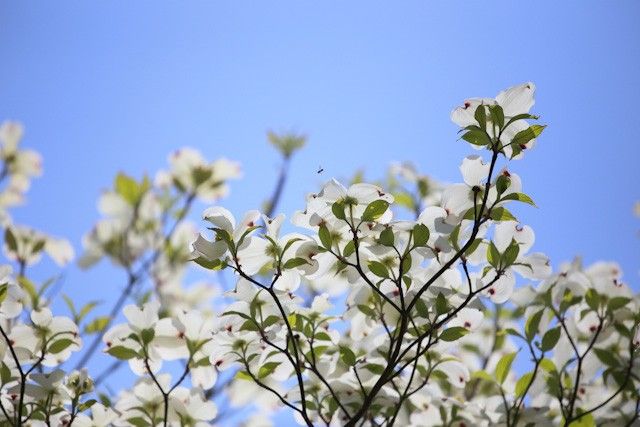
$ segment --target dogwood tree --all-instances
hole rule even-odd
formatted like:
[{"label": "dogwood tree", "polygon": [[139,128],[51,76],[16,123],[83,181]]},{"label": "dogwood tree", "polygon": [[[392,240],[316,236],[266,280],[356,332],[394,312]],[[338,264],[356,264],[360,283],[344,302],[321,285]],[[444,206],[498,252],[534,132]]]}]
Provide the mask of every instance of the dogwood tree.
[{"label": "dogwood tree", "polygon": [[[533,113],[535,85],[529,82],[500,92],[495,98],[467,99],[450,116],[460,128],[459,137],[477,151],[460,162],[461,183],[449,185],[439,183],[405,163],[392,164],[384,181],[364,183],[359,175],[346,185],[333,179],[307,197],[305,205],[288,217],[275,213],[293,154],[305,145],[304,135],[269,133],[269,141],[282,153],[283,163],[274,191],[261,212],[256,209],[237,216],[219,204],[229,190],[229,181],[240,176],[239,164],[225,159],[208,162],[196,150],[184,148],[169,155],[169,169],[139,179],[120,173],[99,201],[100,219],[84,239],[79,264],[85,268],[106,259],[122,272],[123,281],[109,310],[91,302],[79,306],[73,296],[62,296],[68,309],[55,315],[55,278],[38,284],[29,273],[45,254],[62,267],[76,256],[70,242],[13,222],[9,208],[22,202],[30,180],[42,172],[39,154],[20,148],[22,126],[6,121],[0,129],[1,180],[0,209],[6,265],[0,268],[0,415],[3,425],[153,426],[268,425],[273,411],[288,411],[300,425],[431,426],[640,425],[640,298],[623,282],[621,269],[612,261],[583,266],[578,259],[553,271],[545,254],[534,251],[535,232],[510,213],[514,203],[533,204],[512,164],[534,147],[544,128]],[[187,220],[194,203],[206,203],[200,226]],[[95,370],[95,359],[110,360]],[[187,283],[197,273],[204,281]]]}]

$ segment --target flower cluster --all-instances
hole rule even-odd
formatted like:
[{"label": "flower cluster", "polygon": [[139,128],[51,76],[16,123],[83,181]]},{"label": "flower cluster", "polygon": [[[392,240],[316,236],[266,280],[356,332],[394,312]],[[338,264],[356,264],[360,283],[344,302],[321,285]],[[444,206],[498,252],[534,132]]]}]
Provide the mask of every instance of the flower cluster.
[{"label": "flower cluster", "polygon": [[[359,182],[347,187],[334,180],[307,197],[307,208],[294,214],[291,223],[304,231],[280,235],[284,216],[270,218],[252,210],[239,222],[225,209],[216,205],[202,214],[213,234],[199,236],[193,245],[193,260],[210,269],[231,269],[238,277],[235,289],[227,294],[234,299],[213,337],[215,351],[211,362],[221,369],[239,368],[238,378],[258,385],[275,402],[290,408],[300,424],[357,425],[367,420],[376,425],[514,425],[595,422],[629,422],[637,419],[638,394],[635,380],[640,302],[620,280],[620,270],[612,264],[598,264],[583,271],[578,265],[554,275],[548,257],[532,250],[535,235],[531,227],[521,224],[509,210],[512,203],[535,204],[524,191],[520,177],[506,166],[499,166],[499,159],[523,158],[545,127],[530,123],[535,85],[528,83],[501,92],[495,99],[470,99],[452,112],[452,120],[461,127],[462,139],[490,154],[487,160],[480,154],[465,158],[460,168],[464,182],[443,187],[439,200],[424,203],[426,182],[405,165],[395,170],[417,184],[421,197],[409,198],[395,186],[404,206],[416,212],[415,220],[395,220],[396,197],[381,186]],[[522,373],[511,368],[516,358],[533,362],[532,370]],[[515,290],[518,277],[538,284]],[[345,304],[346,310],[335,310],[337,304]]]},{"label": "flower cluster", "polygon": [[[66,241],[10,222],[4,212],[26,188],[24,182],[39,172],[39,156],[16,150],[22,131],[18,125],[4,124],[1,129],[3,176],[10,182],[0,197],[5,256],[15,266],[0,266],[0,415],[3,425],[64,426],[201,426],[226,423],[230,408],[246,408],[240,417],[246,426],[269,426],[269,415],[284,407],[300,425],[453,426],[547,426],[636,425],[640,418],[640,298],[624,281],[618,264],[603,261],[584,267],[579,259],[553,270],[549,258],[534,248],[535,232],[512,214],[514,204],[535,205],[509,163],[532,149],[545,128],[532,113],[535,86],[529,82],[500,92],[496,98],[470,98],[450,114],[463,140],[479,151],[460,164],[461,183],[440,184],[405,162],[393,164],[385,182],[367,183],[358,175],[349,186],[332,179],[306,198],[306,205],[287,221],[284,215],[273,214],[287,177],[289,158],[307,142],[302,135],[269,133],[269,141],[279,150],[284,162],[273,195],[262,212],[253,209],[239,218],[218,204],[204,209],[202,234],[186,219],[195,201],[216,202],[228,193],[228,180],[239,176],[239,165],[224,159],[208,163],[195,149],[181,149],[169,156],[169,169],[138,180],[121,172],[98,202],[102,217],[85,238],[80,264],[87,267],[105,259],[124,273],[124,287],[109,313],[93,316],[96,301],[77,307],[73,298],[65,297],[71,316],[54,315],[52,280],[36,284],[27,270],[46,253],[61,267],[74,257],[73,247]],[[208,280],[185,287],[187,276],[213,270],[222,284],[213,287]],[[101,353],[111,363],[105,370],[93,372],[92,357]],[[133,380],[118,370],[127,365]],[[106,383],[118,384],[116,393]]]},{"label": "flower cluster", "polygon": [[0,181],[8,181],[0,191],[0,223],[4,225],[11,221],[6,209],[24,202],[24,194],[29,188],[31,178],[41,175],[42,171],[42,161],[40,155],[36,152],[32,150],[23,150],[19,148],[24,132],[23,127],[20,123],[11,121],[5,121],[0,126],[0,160],[2,164],[0,171]]}]

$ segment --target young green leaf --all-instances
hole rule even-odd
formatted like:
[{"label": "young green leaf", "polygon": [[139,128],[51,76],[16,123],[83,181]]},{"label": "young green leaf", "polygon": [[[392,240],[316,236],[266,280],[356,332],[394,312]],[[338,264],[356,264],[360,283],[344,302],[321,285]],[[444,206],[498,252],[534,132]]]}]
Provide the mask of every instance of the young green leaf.
[{"label": "young green leaf", "polygon": [[511,366],[518,352],[513,352],[505,355],[499,360],[496,366],[495,370],[494,375],[499,384],[503,384],[506,379],[511,368]]},{"label": "young green leaf", "polygon": [[341,359],[346,365],[350,366],[354,366],[356,363],[356,357],[352,350],[347,347],[343,346],[341,346],[339,351]]},{"label": "young green leaf", "polygon": [[505,268],[511,266],[516,260],[519,254],[519,244],[513,238],[510,244],[505,251],[501,258],[502,262],[502,267]]},{"label": "young green leaf", "polygon": [[413,243],[415,247],[421,247],[426,245],[429,239],[430,235],[429,229],[426,225],[419,223],[413,227]]},{"label": "young green leaf", "polygon": [[535,203],[531,198],[531,197],[523,193],[520,193],[516,192],[514,193],[510,193],[501,198],[502,201],[509,200],[519,201],[525,203],[526,203],[535,207],[537,207]]},{"label": "young green leaf", "polygon": [[537,333],[539,328],[539,326],[544,310],[539,310],[528,318],[525,324],[525,335],[528,341],[531,342]]},{"label": "young green leaf", "polygon": [[524,145],[533,139],[534,139],[540,135],[546,126],[542,125],[533,125],[528,128],[517,133],[512,140],[511,143],[514,146],[519,146]]},{"label": "young green leaf", "polygon": [[130,348],[122,346],[115,346],[109,348],[106,352],[112,356],[118,359],[123,360],[128,360],[134,358],[139,357],[138,353]]},{"label": "young green leaf", "polygon": [[11,228],[6,228],[4,237],[5,243],[10,251],[12,252],[16,252],[17,250],[17,246],[18,246],[16,238]]},{"label": "young green leaf", "polygon": [[481,146],[485,146],[491,144],[491,140],[485,131],[481,129],[473,129],[466,132],[462,137],[462,139],[474,145]]},{"label": "young green leaf", "polygon": [[285,269],[289,269],[301,266],[307,264],[308,264],[307,260],[303,258],[299,257],[295,257],[288,260],[284,263],[283,268]]},{"label": "young green leaf", "polygon": [[331,249],[332,245],[332,237],[326,225],[322,224],[319,228],[319,237],[322,244],[326,249]]},{"label": "young green leaf", "polygon": [[497,126],[498,130],[502,129],[504,125],[504,120],[505,120],[503,108],[499,105],[495,104],[497,105],[490,105],[489,108],[491,119],[493,123]]},{"label": "young green leaf", "polygon": [[561,334],[561,328],[562,327],[558,326],[554,328],[547,331],[543,336],[541,344],[540,349],[544,352],[548,351],[554,348],[558,342]]},{"label": "young green leaf", "polygon": [[601,299],[601,298],[595,289],[591,288],[590,287],[585,294],[585,301],[589,307],[590,308],[595,311],[597,311],[599,307]]},{"label": "young green leaf", "polygon": [[475,120],[477,121],[480,127],[484,130],[486,130],[487,121],[485,105],[481,104],[476,108],[474,115]]},{"label": "young green leaf", "polygon": [[345,210],[345,206],[343,202],[342,201],[338,201],[332,204],[332,211],[335,217],[339,219],[344,220],[346,219]]},{"label": "young green leaf", "polygon": [[529,372],[525,374],[517,381],[515,388],[515,394],[517,398],[523,396],[526,390],[529,386],[533,379],[533,372]]},{"label": "young green leaf", "polygon": [[64,338],[54,342],[48,347],[47,351],[52,354],[56,354],[61,352],[67,348],[75,342],[72,339]]},{"label": "young green leaf", "polygon": [[380,262],[376,261],[369,261],[368,266],[370,271],[377,276],[383,278],[389,278],[389,274],[388,270],[386,266]]},{"label": "young green leaf", "polygon": [[266,377],[275,371],[275,369],[282,363],[280,362],[267,362],[259,368],[258,375],[258,379],[262,379]]},{"label": "young green leaf", "polygon": [[439,337],[442,341],[448,342],[455,341],[464,336],[470,331],[466,328],[457,326],[446,329],[442,332]]},{"label": "young green leaf", "polygon": [[379,237],[378,242],[379,243],[384,246],[391,247],[394,245],[394,235],[393,231],[391,227],[387,227],[382,230]]},{"label": "young green leaf", "polygon": [[148,344],[154,339],[155,335],[155,330],[152,328],[146,328],[148,329],[143,329],[140,334],[141,334],[142,341],[144,344]]},{"label": "young green leaf", "polygon": [[488,246],[487,249],[487,260],[489,264],[493,267],[497,269],[498,268],[500,263],[501,255],[494,243],[491,241]]},{"label": "young green leaf", "polygon": [[382,200],[376,200],[368,204],[363,213],[362,218],[363,221],[375,221],[379,219],[387,210],[389,206],[389,202]]}]

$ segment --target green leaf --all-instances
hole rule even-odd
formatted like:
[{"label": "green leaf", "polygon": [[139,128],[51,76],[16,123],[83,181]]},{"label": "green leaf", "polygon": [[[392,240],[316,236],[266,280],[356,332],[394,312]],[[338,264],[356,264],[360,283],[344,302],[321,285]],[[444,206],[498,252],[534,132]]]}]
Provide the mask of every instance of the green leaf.
[{"label": "green leaf", "polygon": [[143,329],[141,332],[141,336],[143,344],[148,344],[154,339],[155,335],[155,330],[152,328],[146,328],[148,329]]},{"label": "green leaf", "polygon": [[347,347],[341,346],[339,351],[341,359],[346,365],[351,366],[355,366],[356,362],[356,357],[352,350]]},{"label": "green leaf", "polygon": [[282,254],[286,253],[289,248],[295,243],[302,240],[301,238],[290,238],[292,239],[288,239],[282,250]]},{"label": "green leaf", "polygon": [[509,200],[519,201],[525,203],[526,203],[532,206],[537,207],[535,203],[531,198],[531,197],[523,193],[520,193],[516,192],[514,193],[510,193],[501,198],[502,201]]},{"label": "green leaf", "polygon": [[86,401],[81,403],[82,404],[78,405],[78,410],[81,412],[91,408],[96,402],[97,404],[97,400],[93,399],[90,399]]},{"label": "green leaf", "polygon": [[91,301],[84,305],[80,310],[77,317],[78,317],[78,322],[82,321],[82,319],[88,315],[90,311],[98,305],[98,302],[94,301]]},{"label": "green leaf", "polygon": [[340,201],[336,201],[332,206],[332,211],[335,217],[339,219],[344,220],[346,219],[344,202]]},{"label": "green leaf", "polygon": [[197,264],[206,269],[211,270],[217,270],[221,269],[224,265],[224,264],[221,260],[217,259],[213,260],[209,260],[203,257],[199,257],[193,260],[193,261]]},{"label": "green leaf", "polygon": [[319,237],[322,244],[326,249],[331,249],[332,245],[332,238],[330,233],[326,225],[322,224],[319,228]]},{"label": "green leaf", "polygon": [[110,317],[106,316],[97,317],[92,321],[85,327],[85,333],[90,334],[100,332],[104,330],[110,321]]},{"label": "green leaf", "polygon": [[539,326],[544,310],[539,310],[528,318],[525,324],[525,335],[528,341],[531,342],[537,333],[539,328]]},{"label": "green leaf", "polygon": [[377,364],[373,364],[372,363],[364,365],[364,368],[377,375],[381,375],[384,371],[384,366]]},{"label": "green leaf", "polygon": [[519,244],[513,238],[510,244],[502,255],[501,260],[502,258],[502,267],[505,268],[511,266],[516,260],[519,254]]},{"label": "green leaf", "polygon": [[108,395],[107,395],[103,393],[98,393],[98,398],[99,396],[100,401],[104,406],[109,407],[113,404],[112,403]]},{"label": "green leaf", "polygon": [[269,315],[262,323],[262,326],[265,328],[277,323],[281,320],[280,316],[273,315]]},{"label": "green leaf", "polygon": [[115,179],[114,187],[116,192],[126,201],[130,204],[133,205],[137,204],[142,194],[141,188],[137,181],[133,178],[123,173],[119,173]]},{"label": "green leaf", "polygon": [[268,362],[263,365],[260,368],[258,372],[258,379],[262,379],[266,377],[275,371],[275,369],[282,363],[280,362]]},{"label": "green leaf", "polygon": [[490,241],[488,246],[487,249],[487,260],[491,266],[497,269],[499,266],[501,255],[497,248],[493,242],[494,241]]},{"label": "green leaf", "polygon": [[[463,217],[463,219],[468,220],[475,220],[476,213],[474,208],[469,208],[465,213]],[[450,240],[452,240],[451,238],[450,236]]]},{"label": "green leaf", "polygon": [[509,328],[505,329],[505,332],[510,335],[515,336],[522,338],[524,338],[520,332],[519,332],[513,328]]},{"label": "green leaf", "polygon": [[485,146],[491,144],[491,140],[485,131],[481,129],[471,129],[465,133],[462,137],[462,139],[474,145],[481,146]]},{"label": "green leaf", "polygon": [[607,310],[611,312],[612,312],[621,308],[622,308],[628,304],[631,300],[631,299],[627,297],[623,297],[619,296],[621,297],[614,297],[610,299],[607,305]]},{"label": "green leaf", "polygon": [[376,261],[369,261],[368,263],[368,267],[371,272],[377,276],[383,278],[389,278],[389,274],[388,270],[386,266],[380,262]]},{"label": "green leaf", "polygon": [[495,221],[517,221],[516,217],[513,216],[506,208],[502,207],[498,207],[491,210],[490,218]]},{"label": "green leaf", "polygon": [[358,304],[357,307],[359,310],[367,316],[372,318],[376,318],[377,316],[373,308],[363,304]]},{"label": "green leaf", "polygon": [[526,144],[533,139],[539,136],[545,128],[547,126],[541,125],[533,125],[528,128],[517,133],[512,140],[511,143],[514,146],[521,146]]},{"label": "green leaf", "polygon": [[461,224],[457,224],[450,233],[448,239],[452,245],[455,250],[457,251],[460,249],[459,244],[459,235],[461,227]]},{"label": "green leaf", "polygon": [[[216,240],[220,240],[226,243],[227,247],[233,252],[234,247],[235,249],[235,244],[234,240],[227,230],[219,228],[212,228],[215,232],[216,236]],[[249,227],[242,236],[240,240],[242,240],[245,235],[257,227]]]},{"label": "green leaf", "polygon": [[465,254],[467,257],[474,253],[478,248],[480,244],[481,244],[483,239],[481,238],[476,238],[469,246],[465,252]]},{"label": "green leaf", "polygon": [[331,336],[324,332],[318,332],[314,337],[316,341],[332,341]]},{"label": "green leaf", "polygon": [[503,174],[501,174],[496,180],[496,189],[499,195],[503,194],[510,186],[511,184],[511,178]]},{"label": "green leaf", "polygon": [[56,354],[61,352],[67,348],[75,342],[71,339],[65,338],[61,339],[54,342],[48,347],[47,351],[52,354]]},{"label": "green leaf", "polygon": [[468,329],[459,326],[455,326],[447,329],[442,332],[439,337],[442,341],[449,342],[454,341],[462,337],[468,333]]},{"label": "green leaf", "polygon": [[308,264],[307,260],[303,258],[299,257],[295,257],[288,260],[284,263],[283,268],[285,269],[289,269],[301,266],[302,265]]},{"label": "green leaf", "polygon": [[112,356],[118,359],[123,360],[128,360],[134,358],[139,357],[139,354],[135,351],[127,347],[121,346],[116,346],[108,348],[106,352]]},{"label": "green leaf", "polygon": [[279,150],[285,159],[291,157],[294,153],[302,148],[306,144],[307,138],[305,135],[299,134],[293,132],[279,133],[269,131],[267,134],[268,140],[275,148]]},{"label": "green leaf", "polygon": [[0,304],[5,301],[8,291],[8,285],[9,284],[5,283],[1,285],[0,286]]},{"label": "green leaf", "polygon": [[597,348],[593,348],[593,352],[594,351],[598,359],[603,363],[611,367],[615,368],[619,366],[620,364],[618,360],[614,355],[613,351]]},{"label": "green leaf", "polygon": [[444,295],[441,292],[437,294],[435,306],[437,315],[445,314],[448,310],[448,304]]},{"label": "green leaf", "polygon": [[523,150],[523,148],[519,145],[511,145],[512,152],[510,158],[511,159],[512,159],[519,155]]},{"label": "green leaf", "polygon": [[[579,303],[583,299],[579,296],[574,296],[571,291],[567,289],[563,295],[559,309],[560,309],[560,312],[564,312],[570,307]],[[585,308],[584,312],[585,314],[590,310]]]},{"label": "green leaf", "polygon": [[11,371],[9,368],[6,364],[2,362],[0,368],[0,381],[1,381],[3,385],[12,380]]},{"label": "green leaf", "polygon": [[146,427],[150,426],[150,423],[142,417],[141,416],[137,416],[137,417],[128,418],[126,421],[135,427]]},{"label": "green leaf", "polygon": [[544,352],[548,351],[554,348],[558,342],[560,337],[561,333],[560,325],[554,328],[547,331],[544,335],[542,339],[540,349]]},{"label": "green leaf", "polygon": [[234,378],[237,379],[251,381],[253,381],[253,379],[251,376],[251,375],[244,371],[237,371],[237,372]]},{"label": "green leaf", "polygon": [[354,253],[355,251],[355,244],[353,240],[350,240],[345,246],[343,251],[343,255],[344,257],[348,257]]},{"label": "green leaf", "polygon": [[521,397],[525,392],[531,382],[533,378],[533,372],[531,372],[524,374],[517,382],[515,388],[515,394],[517,398]]},{"label": "green leaf", "polygon": [[363,221],[375,221],[381,217],[387,210],[389,206],[389,203],[383,200],[376,200],[368,204],[363,213],[362,218]]},{"label": "green leaf", "polygon": [[597,311],[599,307],[601,299],[601,298],[595,289],[591,288],[589,289],[588,289],[585,295],[585,301],[589,307],[590,308],[595,311]]},{"label": "green leaf", "polygon": [[503,356],[498,362],[495,369],[494,375],[499,384],[503,384],[506,379],[511,368],[511,366],[518,352],[512,352],[514,353],[509,353]]},{"label": "green leaf", "polygon": [[[596,423],[591,413],[579,417],[581,418],[571,422],[568,427],[596,427]],[[577,414],[579,415],[584,412],[581,408],[577,408]]]},{"label": "green leaf", "polygon": [[383,229],[379,237],[377,242],[384,246],[391,247],[394,245],[394,235],[393,231],[390,226]]},{"label": "green leaf", "polygon": [[471,376],[472,380],[474,378],[484,380],[492,383],[494,382],[494,378],[489,375],[486,371],[482,370],[479,370],[474,372]]},{"label": "green leaf", "polygon": [[503,128],[504,124],[504,118],[505,120],[503,108],[499,105],[490,105],[489,108],[491,118],[492,122],[496,124],[499,130]]},{"label": "green leaf", "polygon": [[557,370],[555,365],[554,362],[547,358],[543,358],[540,362],[540,367],[547,372],[551,373]]},{"label": "green leaf", "polygon": [[512,124],[514,122],[520,120],[527,119],[531,119],[536,120],[540,117],[526,113],[522,113],[524,114],[519,114],[512,117],[510,119],[507,123],[505,127],[505,128]]},{"label": "green leaf", "polygon": [[411,210],[415,209],[415,203],[411,195],[405,192],[395,192],[397,193],[393,193],[394,198],[394,202],[399,205]]},{"label": "green leaf", "polygon": [[476,109],[474,115],[475,120],[477,121],[479,125],[482,129],[486,129],[486,110],[484,105],[480,104]]},{"label": "green leaf", "polygon": [[418,315],[423,318],[428,318],[429,316],[429,310],[427,306],[423,300],[419,299],[415,304]]},{"label": "green leaf", "polygon": [[63,293],[62,297],[73,316],[75,319],[76,315],[76,311],[73,300],[68,296],[64,294]]},{"label": "green leaf", "polygon": [[26,291],[30,298],[33,306],[38,306],[39,299],[39,295],[35,285],[31,280],[24,276],[18,276],[18,282],[25,291]]},{"label": "green leaf", "polygon": [[17,250],[17,241],[15,236],[13,232],[10,228],[6,228],[4,237],[5,241],[5,243],[10,251],[11,252],[16,252]]},{"label": "green leaf", "polygon": [[203,184],[211,178],[213,171],[210,167],[197,166],[192,169],[191,174],[195,188]]},{"label": "green leaf", "polygon": [[34,244],[31,250],[32,255],[33,254],[37,254],[42,251],[45,245],[46,245],[46,241],[45,239],[41,239]]},{"label": "green leaf", "polygon": [[412,264],[412,258],[410,254],[406,254],[402,260],[402,265],[401,263],[402,268],[402,272],[406,273],[409,271],[410,271]]},{"label": "green leaf", "polygon": [[423,224],[419,223],[413,227],[413,243],[415,247],[422,247],[426,245],[428,241],[430,236],[430,232],[427,226]]}]

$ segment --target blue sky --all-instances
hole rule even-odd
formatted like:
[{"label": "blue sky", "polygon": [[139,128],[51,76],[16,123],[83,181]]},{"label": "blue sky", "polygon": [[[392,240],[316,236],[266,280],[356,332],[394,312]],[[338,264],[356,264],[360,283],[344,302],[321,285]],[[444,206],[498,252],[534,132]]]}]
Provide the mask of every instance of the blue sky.
[{"label": "blue sky", "polygon": [[[265,131],[293,129],[309,134],[309,146],[295,158],[281,210],[289,213],[303,205],[303,195],[330,177],[349,177],[356,168],[364,168],[369,177],[379,177],[391,161],[411,159],[421,170],[444,181],[460,181],[458,165],[471,148],[458,141],[448,113],[467,96],[493,96],[502,89],[531,79],[538,87],[536,111],[549,126],[535,149],[510,168],[522,176],[526,192],[534,198],[540,208],[517,209],[518,217],[537,231],[536,249],[546,252],[556,264],[581,254],[587,263],[600,259],[619,260],[632,287],[639,290],[640,225],[631,208],[640,197],[640,180],[637,105],[640,101],[640,3],[632,1],[602,2],[393,2],[162,2],[3,2],[0,10],[0,119],[18,119],[26,125],[25,146],[37,149],[45,158],[45,175],[33,184],[27,206],[14,210],[14,219],[71,239],[79,251],[81,237],[97,218],[96,199],[119,169],[138,176],[165,166],[167,153],[186,144],[200,149],[209,159],[225,156],[242,162],[245,179],[232,184],[232,195],[223,203],[237,213],[257,207],[271,190],[279,159],[266,142]],[[116,293],[122,278],[103,266],[87,274],[70,267],[65,281],[66,291],[82,298]],[[315,174],[320,164],[324,174]]]}]

